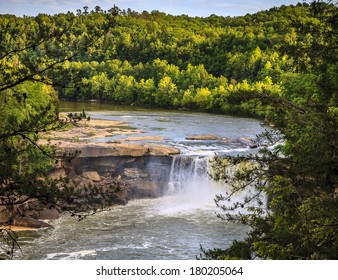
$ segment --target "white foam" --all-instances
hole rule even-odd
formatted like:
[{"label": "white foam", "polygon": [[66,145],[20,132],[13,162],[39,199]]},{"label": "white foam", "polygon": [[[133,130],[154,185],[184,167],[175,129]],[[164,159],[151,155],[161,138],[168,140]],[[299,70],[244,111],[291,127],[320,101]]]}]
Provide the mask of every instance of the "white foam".
[{"label": "white foam", "polygon": [[98,249],[97,251],[102,252],[106,252],[119,250],[128,249],[134,249],[138,250],[151,248],[153,243],[146,241],[139,245],[134,244],[124,245],[120,245],[108,247]]},{"label": "white foam", "polygon": [[83,257],[91,255],[96,255],[96,251],[94,250],[81,250],[83,251],[72,252],[66,253],[68,252],[63,252],[47,254],[47,260],[58,259],[67,260],[83,258]]}]

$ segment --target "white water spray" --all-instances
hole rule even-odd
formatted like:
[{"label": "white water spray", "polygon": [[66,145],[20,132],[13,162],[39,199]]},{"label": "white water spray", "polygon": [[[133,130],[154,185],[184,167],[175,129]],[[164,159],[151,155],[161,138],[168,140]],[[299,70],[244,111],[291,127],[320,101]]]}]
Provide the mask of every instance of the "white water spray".
[{"label": "white water spray", "polygon": [[170,174],[168,193],[171,194],[176,194],[180,192],[188,190],[193,192],[193,189],[201,189],[202,187],[201,185],[206,182],[211,183],[208,177],[208,157],[177,156],[173,158]]},{"label": "white water spray", "polygon": [[220,184],[209,178],[208,174],[210,166],[209,161],[209,157],[201,156],[178,156],[173,158],[167,192],[168,200],[161,207],[160,212],[173,215],[193,212],[197,210],[209,210],[216,211],[216,205],[214,201],[216,195],[222,191]]},{"label": "white water spray", "polygon": [[[204,156],[178,156],[173,158],[171,169],[167,195],[175,197],[166,205],[164,205],[166,212],[178,213],[193,211],[197,209],[210,210],[220,212],[220,208],[217,208],[214,200],[217,195],[221,194],[225,195],[231,192],[231,187],[222,180],[218,181],[213,180],[209,174],[213,174],[211,160],[212,162],[212,157]],[[255,193],[253,186],[248,186],[248,187],[233,195],[231,201],[223,201],[222,204],[229,206],[236,202],[243,203],[246,197],[251,196]],[[228,167],[227,173],[235,173],[239,166],[232,167]],[[244,208],[236,210],[243,213],[247,212]],[[253,201],[249,206],[259,206]]]}]

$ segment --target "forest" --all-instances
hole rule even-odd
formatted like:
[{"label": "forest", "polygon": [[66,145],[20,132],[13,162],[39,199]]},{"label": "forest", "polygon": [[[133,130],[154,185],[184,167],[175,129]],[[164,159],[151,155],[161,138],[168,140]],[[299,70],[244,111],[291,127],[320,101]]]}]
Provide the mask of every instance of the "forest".
[{"label": "forest", "polygon": [[[306,98],[301,92],[306,91],[307,95],[318,99],[319,95],[316,89],[316,75],[310,71],[295,72],[294,59],[288,50],[294,48],[299,44],[309,44],[312,39],[309,33],[300,30],[310,26],[314,29],[323,28],[320,19],[313,14],[308,4],[294,6],[284,6],[255,14],[236,18],[224,17],[213,15],[207,18],[193,18],[186,16],[171,16],[157,11],[138,13],[131,10],[123,11],[116,7],[110,12],[104,12],[98,7],[91,12],[79,11],[77,16],[71,13],[52,16],[42,14],[34,18],[19,18],[1,15],[1,29],[5,31],[1,35],[1,44],[6,48],[15,42],[18,46],[36,44],[41,33],[53,29],[63,42],[46,47],[51,52],[58,47],[63,48],[63,44],[67,44],[69,55],[73,55],[79,42],[89,40],[101,30],[108,30],[92,45],[87,50],[62,63],[49,79],[60,99],[73,100],[95,100],[126,104],[132,104],[173,108],[197,109],[203,111],[258,116],[266,116],[268,108],[256,102],[244,101],[230,107],[228,99],[236,99],[244,93],[265,92],[269,94],[282,95],[299,102]],[[19,58],[12,54],[10,60],[6,61],[7,72],[18,72],[17,63],[23,64],[34,71],[40,67],[46,51],[42,45],[38,45],[33,49],[27,49]],[[307,58],[303,58],[305,68],[311,68],[306,63]],[[113,12],[115,16],[113,23],[109,18]]]},{"label": "forest", "polygon": [[[276,7],[253,14],[236,17],[213,16],[205,17],[174,16],[157,11],[136,12],[130,9],[122,10],[115,6],[105,12],[97,5],[92,11],[88,7],[64,14],[17,17],[13,15],[0,15],[0,139],[0,207],[21,202],[12,198],[23,195],[34,196],[38,189],[33,190],[26,184],[46,175],[53,162],[53,150],[39,147],[36,143],[40,133],[62,126],[57,118],[58,100],[93,101],[161,108],[192,110],[262,118],[284,138],[284,144],[273,151],[263,149],[262,156],[253,159],[261,164],[261,168],[235,178],[244,182],[269,180],[269,186],[256,184],[270,195],[270,213],[262,213],[261,209],[254,209],[247,216],[227,215],[222,218],[249,224],[253,228],[246,240],[234,243],[231,248],[204,250],[202,258],[252,258],[256,256],[269,259],[337,259],[338,255],[338,187],[337,128],[338,118],[338,33],[338,7],[334,1],[315,1],[295,5]],[[55,192],[54,185],[46,181],[38,186],[47,188],[38,196],[51,204],[60,193]],[[273,135],[264,135],[272,141]],[[219,201],[229,198],[219,197]]]}]

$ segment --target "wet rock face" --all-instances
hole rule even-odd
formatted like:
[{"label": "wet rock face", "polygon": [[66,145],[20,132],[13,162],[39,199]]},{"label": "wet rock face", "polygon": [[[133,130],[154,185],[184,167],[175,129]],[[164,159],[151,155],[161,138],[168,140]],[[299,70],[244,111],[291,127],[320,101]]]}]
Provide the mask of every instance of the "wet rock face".
[{"label": "wet rock face", "polygon": [[[128,156],[122,157],[109,157],[81,157],[74,159],[73,166],[78,179],[80,177],[80,184],[85,178],[90,180],[96,185],[102,185],[102,182],[93,180],[94,179],[106,179],[105,185],[116,180],[126,189],[127,193],[126,199],[129,200],[134,198],[157,197],[163,194],[168,183],[170,174],[170,170],[172,161],[171,157],[148,156],[140,157],[132,157]],[[97,178],[94,178],[94,173]]]},{"label": "wet rock face", "polygon": [[[59,180],[65,178],[69,180],[68,186],[84,193],[86,189],[99,189],[100,191],[97,195],[89,196],[84,196],[78,199],[71,205],[67,205],[69,210],[85,211],[89,209],[98,208],[103,205],[123,205],[127,204],[129,200],[139,198],[153,198],[158,197],[164,194],[168,185],[170,174],[171,166],[173,158],[170,156],[153,156],[149,155],[143,156],[100,156],[95,148],[95,151],[88,151],[87,157],[81,156],[77,157],[70,161],[61,162],[51,171],[50,178],[54,180]],[[50,226],[41,220],[50,220],[59,218],[63,211],[61,207],[49,207],[36,200],[30,200],[25,203],[12,209],[0,208],[0,224],[37,228]],[[151,147],[158,154],[168,154],[171,150],[163,150],[157,147]],[[149,147],[146,148],[149,152]]]}]

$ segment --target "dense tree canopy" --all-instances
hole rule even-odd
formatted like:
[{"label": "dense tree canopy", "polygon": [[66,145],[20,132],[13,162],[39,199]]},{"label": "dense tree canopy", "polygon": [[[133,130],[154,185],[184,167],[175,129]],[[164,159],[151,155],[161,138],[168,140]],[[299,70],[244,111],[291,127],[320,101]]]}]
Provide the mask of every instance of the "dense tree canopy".
[{"label": "dense tree canopy", "polygon": [[[337,154],[338,83],[337,44],[338,16],[336,3],[316,2],[276,7],[255,14],[232,18],[213,15],[206,18],[167,15],[158,11],[138,13],[129,9],[125,12],[115,6],[107,12],[97,6],[91,12],[88,7],[78,10],[76,16],[72,13],[21,18],[10,15],[0,15],[0,187],[0,207],[21,202],[22,197],[35,197],[53,203],[57,194],[55,184],[40,180],[53,164],[53,149],[41,148],[36,143],[40,133],[60,126],[57,109],[57,98],[72,100],[96,100],[115,103],[187,109],[265,118],[275,129],[263,136],[265,143],[277,139],[281,144],[272,150],[265,149],[250,158],[227,158],[228,165],[234,165],[243,160],[256,162],[229,179],[226,173],[217,177],[233,183],[234,192],[253,184],[256,191],[244,201],[229,208],[222,205],[222,201],[231,199],[231,195],[217,197],[216,202],[226,213],[224,218],[249,224],[252,228],[246,240],[234,243],[231,249],[204,251],[203,258],[235,258],[314,259],[337,258],[337,216]],[[248,214],[232,214],[236,208],[246,208]],[[251,207],[249,202],[258,199],[258,207]],[[262,193],[269,198],[266,205],[261,198]]]},{"label": "dense tree canopy", "polygon": [[[279,144],[274,150],[262,149],[259,154],[251,157],[226,159],[228,164],[233,167],[243,161],[253,160],[254,164],[248,168],[237,171],[235,176],[230,176],[223,170],[224,179],[229,181],[233,188],[233,193],[217,197],[216,201],[220,208],[226,211],[225,216],[219,215],[223,218],[248,224],[252,227],[247,238],[242,242],[235,242],[229,249],[204,251],[202,258],[244,258],[249,259],[258,257],[265,259],[337,259],[338,255],[337,245],[338,235],[338,168],[337,151],[338,125],[337,96],[338,86],[337,82],[338,42],[337,38],[338,22],[338,8],[315,2],[311,6],[311,10],[318,15],[321,21],[309,26],[299,19],[292,24],[299,27],[297,38],[289,45],[284,46],[294,60],[296,69],[294,73],[288,73],[282,97],[268,96],[264,98],[267,102],[274,104],[267,117],[275,126],[280,134],[277,138],[271,131],[261,137],[272,144],[279,140]],[[223,203],[232,198],[233,194],[249,186],[254,187],[254,192],[241,203],[235,203],[229,207]],[[266,195],[268,199],[263,207],[263,202]],[[237,209],[247,209],[245,214]],[[255,206],[249,204],[256,200]],[[261,95],[254,98],[262,99]],[[225,159],[218,159],[221,163]]]},{"label": "dense tree canopy", "polygon": [[[35,18],[31,17],[19,18],[8,15],[1,15],[1,43],[6,55],[2,61],[7,70],[3,73],[6,83],[2,85],[3,89],[14,83],[22,82],[23,77],[42,81],[53,85],[60,98],[74,100],[88,100],[95,99],[117,103],[147,105],[164,107],[194,109],[245,115],[265,116],[267,108],[258,103],[246,102],[229,107],[227,99],[236,99],[243,91],[247,93],[261,91],[265,91],[274,94],[283,94],[292,99],[302,99],[300,92],[306,88],[309,94],[316,95],[314,84],[316,77],[309,73],[295,73],[296,67],[290,54],[291,50],[305,54],[301,50],[312,41],[311,31],[302,29],[311,27],[316,30],[323,29],[323,20],[311,8],[309,4],[300,4],[296,6],[284,6],[241,17],[232,18],[213,15],[206,18],[168,15],[157,11],[138,13],[131,10],[121,11],[116,5],[110,11],[103,11],[98,7],[91,11],[86,7],[76,15],[69,13],[52,16],[41,14]],[[44,69],[51,54],[60,56],[58,61],[54,61],[56,67]],[[309,67],[308,58],[302,57],[302,67]],[[110,19],[113,14],[115,18],[113,27]],[[96,35],[95,44],[89,44]],[[333,67],[329,73],[335,73]]]},{"label": "dense tree canopy", "polygon": [[[67,180],[50,179],[47,175],[55,165],[58,159],[70,160],[76,155],[71,153],[55,158],[54,147],[39,144],[40,135],[45,132],[56,129],[64,128],[70,122],[58,119],[58,94],[56,90],[58,85],[62,85],[59,80],[61,66],[67,61],[71,61],[75,57],[86,52],[90,47],[94,47],[97,42],[108,30],[112,21],[111,17],[106,17],[106,23],[97,29],[91,26],[91,33],[85,36],[81,33],[77,38],[72,35],[77,31],[71,27],[79,20],[74,15],[70,14],[52,17],[42,14],[34,18],[17,18],[13,16],[1,16],[0,23],[1,27],[0,72],[0,194],[0,226],[12,226],[15,216],[23,212],[19,210],[23,204],[32,201],[36,201],[48,208],[57,206],[66,211],[71,211],[74,215],[77,211],[74,205],[76,199],[88,197],[91,195],[82,193],[74,187],[70,187]],[[7,252],[8,257],[12,257],[17,245],[15,235],[10,229],[0,227],[0,258],[3,258],[3,251]],[[73,79],[68,76],[64,78]]]}]

